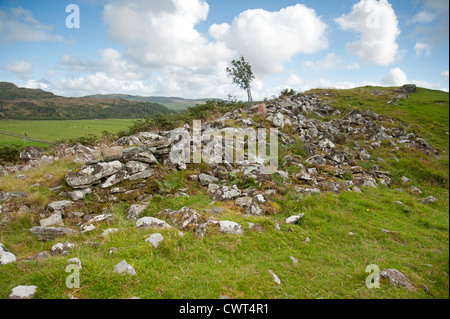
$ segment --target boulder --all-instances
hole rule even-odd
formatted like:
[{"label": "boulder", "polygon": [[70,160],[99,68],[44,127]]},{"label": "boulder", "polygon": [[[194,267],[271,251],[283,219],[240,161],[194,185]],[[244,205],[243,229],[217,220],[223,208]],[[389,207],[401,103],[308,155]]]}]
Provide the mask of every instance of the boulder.
[{"label": "boulder", "polygon": [[214,200],[219,201],[224,201],[236,199],[236,198],[241,196],[242,192],[238,189],[236,185],[231,186],[233,187],[228,186],[213,184],[215,183],[209,183],[207,192],[211,195]]},{"label": "boulder", "polygon": [[74,188],[86,188],[96,183],[100,182],[101,179],[112,175],[123,169],[123,164],[118,161],[113,161],[111,162],[99,163],[85,166],[79,169],[75,169],[66,174],[65,179],[68,185]]},{"label": "boulder", "polygon": [[59,212],[63,211],[64,209],[69,207],[75,202],[68,200],[61,200],[63,201],[58,201],[52,202],[48,204],[48,208],[52,211]]},{"label": "boulder", "polygon": [[6,192],[0,191],[0,203],[8,201],[13,198],[24,198],[26,197],[26,193],[22,192]]},{"label": "boulder", "polygon": [[234,222],[226,220],[224,221],[220,221],[219,223],[220,229],[219,227],[220,232],[234,234],[241,235],[243,234],[243,230],[242,226],[235,222]]},{"label": "boulder", "polygon": [[76,190],[67,192],[68,196],[74,201],[80,200],[82,199],[88,194],[92,193],[92,192],[91,188],[86,188],[84,189]]},{"label": "boulder", "polygon": [[142,146],[136,146],[134,147],[128,148],[123,150],[123,159],[127,161],[137,161],[145,163],[152,165],[155,165],[159,163],[148,147]]},{"label": "boulder", "polygon": [[101,236],[104,238],[106,238],[111,234],[118,232],[120,230],[117,228],[107,228],[109,229],[105,229],[102,233]]},{"label": "boulder", "polygon": [[58,243],[52,246],[50,251],[52,255],[67,255],[71,249],[75,248],[76,245],[73,244],[68,242],[63,242],[65,243]]},{"label": "boulder", "polygon": [[118,146],[112,146],[114,147],[109,147],[102,150],[101,153],[104,161],[107,162],[121,159],[123,154],[123,150],[122,147]]},{"label": "boulder", "polygon": [[154,175],[154,170],[150,168],[132,175],[128,177],[128,180],[135,181],[133,180],[145,179]]},{"label": "boulder", "polygon": [[144,229],[153,227],[158,228],[171,228],[171,226],[164,221],[161,220],[153,217],[144,217],[137,220],[135,226],[139,228],[143,228]]},{"label": "boulder", "polygon": [[205,186],[209,184],[210,183],[217,183],[219,181],[218,178],[215,177],[207,174],[202,173],[199,175],[199,179],[202,185]]},{"label": "boulder", "polygon": [[8,264],[16,261],[16,258],[14,254],[8,251],[2,243],[0,243],[0,265]]},{"label": "boulder", "polygon": [[75,154],[75,158],[73,161],[74,164],[84,164],[89,162],[92,161],[98,160],[100,157],[100,153],[95,150],[83,145],[79,143],[78,143],[74,146],[73,151]]},{"label": "boulder", "polygon": [[291,216],[286,219],[286,223],[289,224],[293,224],[297,222],[304,217],[305,214],[303,213],[300,214]]},{"label": "boulder", "polygon": [[132,220],[137,220],[144,211],[148,206],[149,205],[139,204],[134,204],[130,206],[128,213],[127,219]]},{"label": "boulder", "polygon": [[401,87],[395,90],[396,93],[399,93],[410,94],[416,91],[416,87],[417,88],[415,84],[406,84]]},{"label": "boulder", "polygon": [[151,235],[144,241],[147,242],[148,242],[154,246],[154,248],[158,248],[160,243],[162,242],[164,238],[163,237],[160,233],[155,233]]},{"label": "boulder", "polygon": [[129,178],[128,172],[125,170],[121,170],[116,173],[110,176],[106,179],[106,181],[101,184],[101,188],[107,188],[114,185],[126,180]]},{"label": "boulder", "polygon": [[406,287],[412,289],[413,285],[409,282],[408,278],[401,272],[396,269],[384,269],[380,271],[378,280],[381,279],[387,279],[389,282],[389,284],[394,285]]},{"label": "boulder", "polygon": [[426,204],[432,203],[437,201],[437,199],[435,197],[431,196],[424,198],[420,200],[421,203]]},{"label": "boulder", "polygon": [[82,267],[81,262],[79,258],[70,258],[72,259],[68,259],[67,262],[71,264],[75,264],[80,270]]},{"label": "boulder", "polygon": [[166,209],[157,214],[158,216],[167,217],[171,220],[174,225],[181,230],[190,229],[194,231],[199,225],[200,220],[202,216],[196,211],[188,207],[183,207],[179,211],[169,210],[171,209]]},{"label": "boulder", "polygon": [[66,235],[70,235],[77,234],[78,232],[74,230],[69,228],[59,227],[49,227],[35,226],[30,229],[30,231],[33,235],[37,236],[39,240],[46,241],[50,241],[56,238],[61,237]]},{"label": "boulder", "polygon": [[42,219],[40,221],[40,226],[44,227],[51,226],[55,226],[53,225],[60,226],[64,226],[64,224],[60,213],[55,213],[49,216],[51,217],[44,219]]},{"label": "boulder", "polygon": [[39,160],[43,155],[43,151],[40,147],[34,146],[28,146],[27,148],[20,152],[19,157],[24,160]]},{"label": "boulder", "polygon": [[24,285],[19,285],[12,289],[12,291],[8,298],[11,299],[32,299],[36,293],[38,287],[33,285],[28,285],[30,286]]},{"label": "boulder", "polygon": [[130,161],[126,163],[126,168],[129,174],[132,175],[146,170],[149,166],[149,164],[136,161]]},{"label": "boulder", "polygon": [[127,260],[122,260],[122,261],[115,265],[114,270],[115,273],[122,274],[129,274],[133,276],[136,275],[136,272],[134,268],[125,261]]}]

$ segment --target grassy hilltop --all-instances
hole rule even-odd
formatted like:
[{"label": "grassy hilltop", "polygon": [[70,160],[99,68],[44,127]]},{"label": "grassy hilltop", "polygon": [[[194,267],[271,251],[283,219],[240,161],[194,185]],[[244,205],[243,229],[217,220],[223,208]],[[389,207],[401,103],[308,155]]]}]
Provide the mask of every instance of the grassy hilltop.
[{"label": "grassy hilltop", "polygon": [[[27,179],[18,179],[13,175],[0,177],[0,191],[24,191],[28,197],[14,199],[16,207],[27,206],[28,210],[0,216],[0,242],[18,258],[16,262],[0,266],[0,298],[7,298],[12,288],[18,285],[35,285],[39,287],[35,298],[132,298],[218,298],[222,295],[234,298],[308,298],[449,298],[449,93],[419,88],[407,98],[391,104],[395,88],[362,87],[348,90],[318,89],[308,91],[345,114],[355,109],[372,111],[396,120],[382,123],[385,127],[402,125],[405,130],[426,139],[441,155],[434,157],[401,145],[394,151],[392,145],[385,143],[373,150],[371,159],[357,164],[367,169],[377,164],[379,170],[391,172],[391,186],[364,187],[361,193],[347,191],[306,195],[295,192],[295,180],[274,177],[277,193],[272,197],[280,208],[277,214],[262,216],[247,216],[233,202],[213,202],[203,185],[188,178],[190,174],[209,171],[205,164],[189,164],[187,169],[175,172],[161,170],[161,175],[153,177],[154,194],[142,216],[154,216],[165,208],[177,210],[186,205],[202,213],[205,208],[219,207],[225,209],[216,216],[242,224],[244,235],[239,236],[211,231],[201,240],[187,230],[182,237],[176,228],[158,230],[165,238],[157,250],[144,240],[156,231],[138,229],[126,217],[130,204],[124,196],[119,204],[98,202],[94,194],[87,195],[77,207],[87,214],[99,214],[105,207],[116,217],[109,225],[99,226],[97,230],[47,242],[36,241],[28,229],[40,223],[37,211],[52,201],[62,199],[50,188],[65,184],[64,175],[76,166],[69,160],[61,160],[44,167],[25,172]],[[369,264],[376,264],[381,268],[396,268],[405,274],[413,284],[413,289],[382,284],[380,289],[368,289],[364,283],[368,274],[364,271]],[[140,130],[166,125],[176,126],[194,114],[207,118],[222,110],[209,103],[187,113],[161,116],[137,123],[131,129]],[[82,264],[79,289],[69,289],[65,286],[67,259],[78,257]],[[58,242],[70,242],[78,245],[66,256],[54,256],[44,259],[23,260],[49,249]],[[298,140],[296,145],[279,144],[279,156],[290,155],[306,158]],[[124,259],[135,268],[138,276],[123,276],[113,272],[114,266]],[[265,186],[235,177],[234,183],[241,187],[263,189]],[[285,218],[300,213],[306,214],[297,224],[285,224]],[[100,233],[107,228],[119,228],[118,232],[103,238]],[[436,198],[436,202],[425,204],[419,200],[431,195]],[[251,230],[249,222],[261,225],[262,231]],[[269,269],[281,279],[281,285],[275,283]],[[411,191],[411,186],[417,186],[423,193],[418,195]],[[346,146],[352,148],[355,141],[349,139]],[[180,190],[190,196],[174,196]],[[292,171],[296,168],[282,166],[283,171]],[[111,247],[118,248],[114,254],[110,254]],[[403,175],[410,180],[405,184],[402,180]],[[284,133],[292,135],[290,129],[284,129]],[[275,223],[280,224],[280,230],[275,229]],[[381,94],[372,94],[377,89]]]}]

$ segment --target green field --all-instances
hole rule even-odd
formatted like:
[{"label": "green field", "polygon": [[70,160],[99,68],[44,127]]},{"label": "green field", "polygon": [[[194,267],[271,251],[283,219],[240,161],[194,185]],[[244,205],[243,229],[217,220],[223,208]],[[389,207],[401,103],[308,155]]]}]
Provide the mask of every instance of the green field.
[{"label": "green field", "polygon": [[[105,131],[112,133],[116,133],[127,129],[135,120],[133,119],[107,119],[105,120],[34,120],[30,121],[22,120],[16,120],[0,121],[0,131],[3,131],[40,139],[52,142],[62,139],[75,138],[86,136],[90,134],[100,136]],[[40,143],[30,141],[6,135],[0,134],[0,144],[39,145]]]}]

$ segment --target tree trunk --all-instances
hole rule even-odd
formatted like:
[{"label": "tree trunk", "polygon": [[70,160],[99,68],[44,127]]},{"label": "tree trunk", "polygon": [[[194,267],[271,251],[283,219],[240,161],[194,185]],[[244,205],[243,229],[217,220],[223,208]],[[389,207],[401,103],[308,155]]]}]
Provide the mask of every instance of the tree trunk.
[{"label": "tree trunk", "polygon": [[248,102],[248,106],[251,107],[252,105],[252,98],[251,91],[250,87],[247,88]]}]

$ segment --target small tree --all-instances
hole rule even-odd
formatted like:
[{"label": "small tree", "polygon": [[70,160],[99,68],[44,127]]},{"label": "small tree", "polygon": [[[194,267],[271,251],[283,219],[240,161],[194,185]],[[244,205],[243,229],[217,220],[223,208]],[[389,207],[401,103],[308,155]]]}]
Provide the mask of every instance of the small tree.
[{"label": "small tree", "polygon": [[250,106],[252,105],[252,101],[251,88],[250,84],[255,77],[254,76],[249,63],[245,61],[244,57],[241,56],[240,60],[234,60],[231,62],[233,67],[231,68],[227,67],[226,70],[227,74],[232,76],[233,82],[235,84],[242,89],[247,91],[248,99],[248,105]]}]

